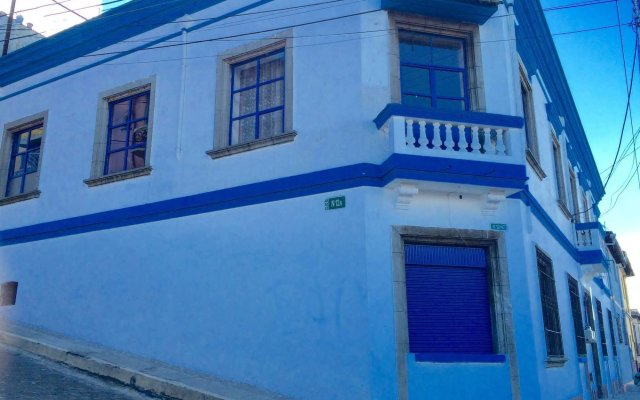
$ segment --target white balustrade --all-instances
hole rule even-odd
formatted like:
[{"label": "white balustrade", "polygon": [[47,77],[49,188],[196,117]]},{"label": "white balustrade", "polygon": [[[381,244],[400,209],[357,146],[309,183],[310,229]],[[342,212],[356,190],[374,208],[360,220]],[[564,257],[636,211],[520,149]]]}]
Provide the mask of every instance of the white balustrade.
[{"label": "white balustrade", "polygon": [[[446,121],[395,116],[390,119],[393,137],[392,141],[395,147],[394,151],[399,153],[446,157],[493,160],[500,159],[504,162],[515,162],[511,146],[521,142],[518,137],[515,141],[512,135],[519,136],[508,127]],[[517,134],[521,131],[516,129]]]}]

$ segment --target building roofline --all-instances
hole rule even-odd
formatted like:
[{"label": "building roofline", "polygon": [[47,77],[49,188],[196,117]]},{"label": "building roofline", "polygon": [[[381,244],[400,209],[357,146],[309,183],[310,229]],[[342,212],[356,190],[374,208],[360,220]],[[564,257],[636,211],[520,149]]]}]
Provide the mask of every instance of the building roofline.
[{"label": "building roofline", "polygon": [[[133,0],[126,4],[108,11],[99,16],[20,49],[0,59],[0,87],[6,86],[107,47],[156,28],[181,17],[224,2],[225,0],[170,0],[161,2],[162,6],[153,0]],[[267,3],[273,0],[257,1],[241,9],[251,8]]]},{"label": "building roofline", "polygon": [[[566,122],[564,127],[575,151],[578,161],[588,174],[587,178],[591,184],[590,188],[596,203],[600,201],[604,195],[605,189],[599,174],[596,163],[590,148],[585,131],[583,126],[565,74],[545,16],[539,0],[517,0],[514,7],[520,17],[517,23],[522,34],[515,36],[519,51],[534,53],[538,68],[545,75],[545,82],[553,100],[552,106],[557,108],[560,116],[564,117]],[[560,121],[551,121],[559,129],[563,128]],[[524,59],[528,58],[521,53]]]}]

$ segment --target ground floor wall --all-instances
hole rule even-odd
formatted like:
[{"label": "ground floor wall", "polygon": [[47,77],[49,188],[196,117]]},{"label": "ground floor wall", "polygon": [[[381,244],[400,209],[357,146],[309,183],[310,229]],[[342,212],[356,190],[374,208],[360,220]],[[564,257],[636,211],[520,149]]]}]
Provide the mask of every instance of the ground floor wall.
[{"label": "ground floor wall", "polygon": [[[352,189],[112,229],[65,236],[0,248],[0,279],[20,282],[17,306],[0,310],[1,316],[73,337],[278,392],[295,398],[316,399],[463,399],[492,392],[492,399],[566,399],[587,396],[590,355],[585,363],[577,354],[566,275],[581,279],[580,266],[519,199],[506,199],[495,209],[487,211],[486,192],[468,187],[425,185],[408,201],[394,187]],[[496,266],[492,287],[496,352],[504,356],[503,361],[421,361],[408,351],[406,340],[406,305],[403,280],[404,258],[402,244],[408,235],[414,240],[432,240],[435,234],[463,244],[467,240],[483,240],[496,248],[491,260]],[[536,258],[536,245],[553,259],[566,362],[548,366]],[[622,373],[601,355],[603,378],[610,391]],[[608,309],[614,309],[603,291],[587,282],[580,282]],[[340,197],[344,203],[325,202]]]},{"label": "ground floor wall", "polygon": [[367,294],[363,236],[363,197],[355,190],[347,192],[347,208],[326,212],[324,200],[334,194],[312,196],[151,223],[62,237],[0,248],[0,279],[19,281],[17,305],[0,311],[4,317],[84,340],[267,389],[294,397],[310,399],[369,399],[367,308]]}]

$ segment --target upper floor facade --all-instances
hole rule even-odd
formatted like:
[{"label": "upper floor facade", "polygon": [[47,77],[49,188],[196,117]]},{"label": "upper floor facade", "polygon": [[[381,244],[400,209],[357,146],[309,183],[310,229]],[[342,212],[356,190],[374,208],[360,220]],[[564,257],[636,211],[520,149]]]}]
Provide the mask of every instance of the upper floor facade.
[{"label": "upper floor facade", "polygon": [[[573,247],[579,247],[580,228],[597,231],[597,204],[604,191],[538,2],[448,1],[409,2],[369,0],[331,3],[276,1],[224,1],[172,2],[159,8],[138,0],[40,42],[0,61],[0,124],[3,128],[0,162],[0,215],[5,229],[206,193],[234,187],[341,168],[351,181],[367,176],[367,184],[381,187],[408,181],[426,181],[460,185],[488,197],[524,196],[539,205]],[[540,40],[531,40],[533,29],[543,29]]]}]

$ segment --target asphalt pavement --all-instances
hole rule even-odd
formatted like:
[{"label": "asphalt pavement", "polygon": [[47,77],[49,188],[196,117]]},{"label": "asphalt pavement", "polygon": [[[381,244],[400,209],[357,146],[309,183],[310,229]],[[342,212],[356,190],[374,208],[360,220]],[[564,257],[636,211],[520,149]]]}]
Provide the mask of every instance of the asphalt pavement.
[{"label": "asphalt pavement", "polygon": [[152,398],[124,386],[99,379],[60,364],[34,356],[0,344],[0,400],[140,400],[148,400]]}]

